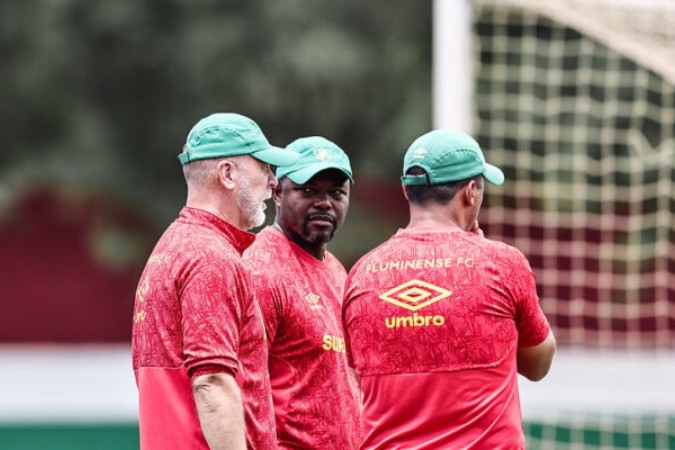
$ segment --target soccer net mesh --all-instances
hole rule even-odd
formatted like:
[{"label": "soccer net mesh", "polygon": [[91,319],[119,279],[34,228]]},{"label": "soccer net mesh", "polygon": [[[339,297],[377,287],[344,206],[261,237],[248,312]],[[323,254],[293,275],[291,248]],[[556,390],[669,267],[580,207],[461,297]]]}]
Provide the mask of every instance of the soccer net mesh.
[{"label": "soccer net mesh", "polygon": [[[492,235],[512,242],[526,253],[538,277],[542,302],[561,343],[594,346],[654,347],[675,345],[675,196],[674,148],[675,144],[675,80],[616,51],[613,47],[561,20],[574,12],[598,24],[608,17],[608,7],[599,8],[591,18],[587,2],[556,0],[555,8],[527,7],[528,2],[500,1],[475,3],[476,106],[478,139],[505,170],[509,182],[503,188],[489,189],[483,219]],[[667,38],[675,33],[675,9],[671,9],[671,29],[653,35],[661,50],[670,42],[668,63],[675,67],[675,39]],[[637,26],[639,13],[620,12],[627,25]],[[604,26],[620,28],[620,22],[607,20]],[[635,43],[634,35],[627,31],[622,39]],[[644,14],[661,20],[658,9]],[[568,14],[554,14],[568,3]],[[644,54],[653,51],[645,37]]]},{"label": "soccer net mesh", "polygon": [[[504,186],[488,188],[480,222],[490,237],[512,243],[526,254],[537,276],[542,305],[556,333],[559,346],[572,348],[656,351],[675,349],[675,132],[675,0],[476,0],[472,1],[475,87],[475,134],[493,162],[504,169],[508,181]],[[561,416],[526,426],[529,448],[675,448],[674,416],[632,417],[629,411],[607,411],[589,418]]]}]

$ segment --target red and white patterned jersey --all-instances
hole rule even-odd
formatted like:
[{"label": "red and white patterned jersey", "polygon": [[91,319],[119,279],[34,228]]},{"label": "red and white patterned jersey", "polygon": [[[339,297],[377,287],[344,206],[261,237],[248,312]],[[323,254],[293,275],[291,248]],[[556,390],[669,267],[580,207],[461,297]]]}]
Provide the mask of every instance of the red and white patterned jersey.
[{"label": "red and white patterned jersey", "polygon": [[343,312],[348,357],[361,379],[363,448],[413,449],[520,449],[525,447],[517,382],[516,354],[518,346],[533,346],[545,341],[550,327],[539,305],[534,275],[522,253],[506,244],[489,240],[474,233],[445,230],[413,230],[401,230],[386,242],[363,257],[351,270],[346,285]]},{"label": "red and white patterned jersey", "polygon": [[347,273],[340,262],[331,254],[326,252],[324,261],[317,260],[275,228],[267,227],[258,234],[256,241],[244,254],[244,258],[253,271],[256,296],[261,306],[270,342],[269,363],[279,448],[298,449],[357,449],[359,441],[359,409],[358,390],[354,377],[347,363],[341,321],[341,301]]},{"label": "red and white patterned jersey", "polygon": [[139,424],[142,449],[208,449],[199,423],[190,380],[202,374],[221,372],[234,376],[242,392],[247,441],[250,449],[268,450],[275,447],[274,421],[267,367],[267,349],[261,313],[250,289],[250,279],[240,255],[254,241],[254,235],[240,230],[206,211],[186,207],[164,233],[150,256],[139,283],[136,296],[132,341],[133,366],[139,391]]}]

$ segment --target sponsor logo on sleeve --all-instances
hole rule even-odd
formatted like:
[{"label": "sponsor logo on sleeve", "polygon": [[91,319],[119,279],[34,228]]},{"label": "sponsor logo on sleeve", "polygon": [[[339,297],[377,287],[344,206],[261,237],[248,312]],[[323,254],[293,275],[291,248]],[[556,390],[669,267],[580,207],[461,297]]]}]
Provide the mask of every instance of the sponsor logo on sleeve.
[{"label": "sponsor logo on sleeve", "polygon": [[137,302],[137,310],[134,315],[134,322],[137,324],[145,320],[146,313],[142,306],[145,301],[145,297],[150,287],[149,283],[146,278],[140,285],[137,290],[136,294]]}]

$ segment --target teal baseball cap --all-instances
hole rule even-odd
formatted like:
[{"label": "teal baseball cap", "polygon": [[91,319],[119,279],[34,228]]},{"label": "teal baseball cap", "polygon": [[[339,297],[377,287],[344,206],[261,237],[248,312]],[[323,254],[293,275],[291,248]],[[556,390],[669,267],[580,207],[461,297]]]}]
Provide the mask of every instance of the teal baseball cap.
[{"label": "teal baseball cap", "polygon": [[263,162],[276,166],[281,166],[295,162],[299,158],[296,153],[271,145],[256,122],[249,118],[235,113],[215,113],[199,120],[193,127],[188,134],[183,151],[178,157],[182,165],[193,161],[243,155],[249,155]]},{"label": "teal baseball cap", "polygon": [[286,150],[291,151],[300,156],[294,163],[277,168],[276,177],[279,179],[287,177],[296,184],[304,184],[319,172],[328,169],[336,169],[341,171],[353,182],[352,172],[349,159],[345,152],[341,148],[331,141],[319,136],[311,136],[297,139],[287,146]]},{"label": "teal baseball cap", "polygon": [[[405,154],[402,181],[407,186],[442,184],[467,179],[482,174],[488,181],[496,185],[501,185],[504,181],[504,175],[501,169],[486,162],[484,155],[478,143],[469,135],[459,132],[438,129],[422,135],[413,142]],[[426,171],[426,175],[407,175],[406,172],[412,167],[420,167]]]}]

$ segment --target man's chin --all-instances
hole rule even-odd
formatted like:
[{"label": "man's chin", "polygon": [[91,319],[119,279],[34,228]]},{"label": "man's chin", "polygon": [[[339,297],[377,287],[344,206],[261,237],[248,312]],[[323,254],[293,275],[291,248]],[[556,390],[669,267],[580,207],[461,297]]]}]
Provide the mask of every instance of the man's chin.
[{"label": "man's chin", "polygon": [[263,212],[260,212],[260,213],[253,217],[249,219],[249,223],[248,230],[260,227],[261,226],[265,223],[266,218]]},{"label": "man's chin", "polygon": [[327,232],[323,233],[310,233],[306,234],[306,241],[317,244],[326,243],[330,242],[334,236],[334,232]]}]

